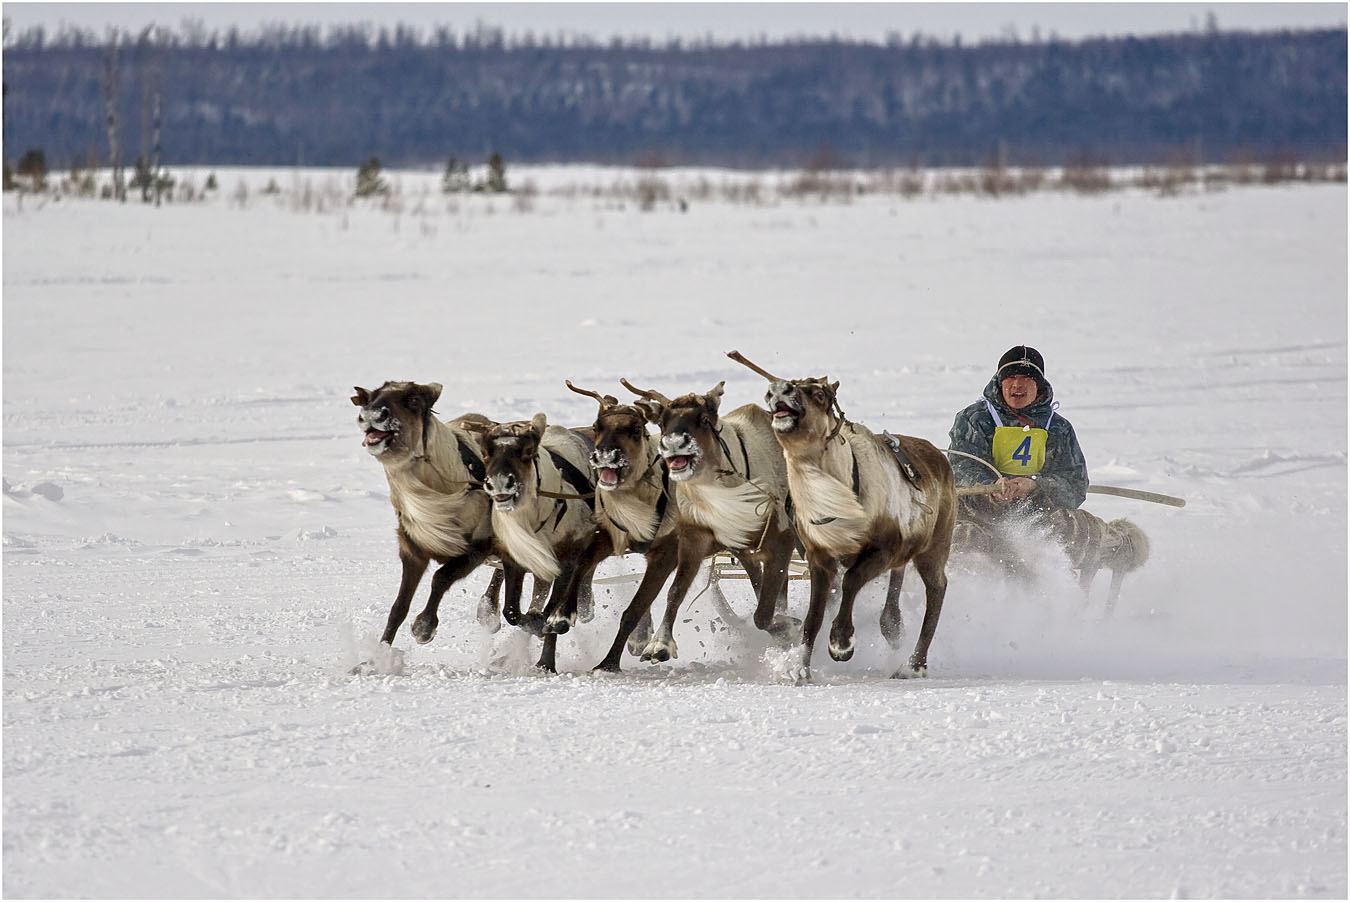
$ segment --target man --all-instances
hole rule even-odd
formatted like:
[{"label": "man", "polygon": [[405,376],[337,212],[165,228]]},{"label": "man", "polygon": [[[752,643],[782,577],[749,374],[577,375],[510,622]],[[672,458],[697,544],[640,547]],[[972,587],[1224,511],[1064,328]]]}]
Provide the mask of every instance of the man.
[{"label": "man", "polygon": [[[1005,352],[979,401],[959,412],[950,433],[950,457],[958,487],[980,484],[993,485],[991,493],[962,495],[954,537],[955,548],[983,551],[1000,559],[1012,575],[1023,575],[1021,545],[1030,539],[1031,533],[1006,528],[1019,522],[1035,528],[1064,547],[1072,566],[1080,572],[1085,591],[1098,567],[1108,566],[1119,574],[1142,566],[1149,553],[1146,539],[1138,528],[1125,519],[1108,523],[1079,507],[1085,502],[1088,479],[1086,463],[1071,423],[1058,414],[1042,355],[1035,349],[1022,344]],[[1112,602],[1119,589],[1118,577],[1113,577]]]},{"label": "man", "polygon": [[1088,481],[1086,463],[1071,423],[1057,413],[1052,387],[1046,378],[1043,356],[1035,349],[1021,344],[1008,350],[999,360],[998,367],[983,391],[983,398],[958,413],[950,433],[951,460],[958,486],[992,482],[998,487],[992,494],[964,496],[960,502],[963,514],[985,522],[1042,511],[1078,509],[1085,500]]}]

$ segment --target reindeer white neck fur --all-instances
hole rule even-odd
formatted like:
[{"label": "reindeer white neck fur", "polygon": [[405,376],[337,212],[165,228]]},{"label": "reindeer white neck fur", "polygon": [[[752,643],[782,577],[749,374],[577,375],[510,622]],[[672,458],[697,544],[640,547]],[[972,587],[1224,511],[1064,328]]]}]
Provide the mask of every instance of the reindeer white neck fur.
[{"label": "reindeer white neck fur", "polygon": [[[532,421],[542,432],[539,451],[534,460],[538,480],[524,479],[513,507],[507,511],[493,504],[491,522],[496,540],[516,563],[542,580],[554,581],[562,570],[556,551],[564,540],[579,538],[593,528],[593,520],[586,504],[541,496],[539,490],[556,494],[574,494],[576,489],[566,484],[548,449],[552,449],[565,457],[576,454],[576,442],[564,428],[548,426],[541,413]],[[556,520],[558,504],[565,504],[565,512],[560,521]]]},{"label": "reindeer white neck fur", "polygon": [[654,479],[655,471],[652,467],[659,455],[657,448],[658,437],[648,433],[643,441],[648,463],[634,465],[650,471],[644,477],[628,480],[613,489],[598,489],[596,497],[596,516],[608,526],[617,525],[618,529],[609,529],[615,549],[623,550],[630,542],[645,543],[653,541],[659,533],[668,532],[673,526],[673,518],[667,512],[664,524],[657,514],[657,504],[664,489],[658,479]]},{"label": "reindeer white neck fur", "polygon": [[484,537],[488,531],[487,505],[458,453],[458,446],[461,439],[473,448],[475,439],[463,430],[428,416],[425,454],[385,469],[392,504],[398,514],[400,526],[412,541],[427,552],[437,556],[458,557],[466,552],[472,539]]},{"label": "reindeer white neck fur", "polygon": [[[727,458],[719,442],[713,448],[703,450],[703,454],[709,457],[708,464],[698,477],[679,483],[676,487],[676,500],[682,516],[712,531],[718,543],[729,549],[752,549],[758,547],[768,519],[780,503],[772,488],[757,479],[746,479],[739,474],[740,467]],[[719,426],[723,441],[728,448],[739,445],[741,438],[737,418],[738,410],[724,416]]]}]

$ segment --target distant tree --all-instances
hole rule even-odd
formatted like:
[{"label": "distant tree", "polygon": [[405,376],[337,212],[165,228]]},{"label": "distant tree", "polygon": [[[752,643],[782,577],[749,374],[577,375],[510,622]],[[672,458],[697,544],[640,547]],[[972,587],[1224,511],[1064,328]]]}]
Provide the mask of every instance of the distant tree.
[{"label": "distant tree", "polygon": [[485,187],[487,191],[495,193],[503,193],[508,191],[505,170],[505,165],[500,155],[494,151],[488,161],[488,169]]},{"label": "distant tree", "polygon": [[470,191],[471,187],[467,164],[459,161],[452,155],[448,160],[442,180],[442,193],[458,193]]},{"label": "distant tree", "polygon": [[28,180],[28,186],[31,190],[40,191],[45,187],[47,169],[44,152],[40,149],[29,149],[20,159],[17,166],[17,174]]},{"label": "distant tree", "polygon": [[372,156],[362,163],[358,170],[356,192],[357,197],[383,196],[389,194],[389,189],[381,176],[381,164],[378,157]]}]

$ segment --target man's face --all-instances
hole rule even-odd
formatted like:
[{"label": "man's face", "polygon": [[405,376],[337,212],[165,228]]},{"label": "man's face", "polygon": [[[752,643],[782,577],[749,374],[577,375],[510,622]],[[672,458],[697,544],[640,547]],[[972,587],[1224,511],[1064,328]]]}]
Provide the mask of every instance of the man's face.
[{"label": "man's face", "polygon": [[1038,394],[1038,387],[1036,381],[1031,376],[1023,375],[1012,375],[1001,380],[1001,389],[1005,403],[1012,409],[1017,410],[1024,408],[1034,402]]}]

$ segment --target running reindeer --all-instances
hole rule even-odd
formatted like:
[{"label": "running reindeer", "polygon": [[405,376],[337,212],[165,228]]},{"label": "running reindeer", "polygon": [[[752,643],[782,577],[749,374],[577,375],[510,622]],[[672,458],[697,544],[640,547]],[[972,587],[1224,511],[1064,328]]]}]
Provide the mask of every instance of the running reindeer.
[{"label": "running reindeer", "polygon": [[548,602],[542,612],[543,649],[537,666],[556,673],[556,638],[576,625],[581,587],[588,586],[596,565],[613,549],[608,534],[597,529],[593,513],[594,483],[587,474],[590,439],[576,431],[549,425],[541,412],[530,421],[503,424],[481,423],[469,427],[479,434],[487,471],[482,485],[491,504],[491,523],[498,555],[516,566],[506,570],[503,615],[510,623],[520,622],[519,602],[524,571],[532,573],[538,583],[552,583]]},{"label": "running reindeer", "polygon": [[926,676],[928,651],[941,613],[947,584],[945,571],[956,513],[956,493],[951,466],[941,452],[925,440],[904,436],[882,438],[845,418],[837,402],[838,382],[830,383],[827,378],[781,380],[732,351],[727,355],[771,381],[765,403],[772,413],[772,429],[784,452],[795,527],[809,565],[811,588],[810,604],[803,628],[799,678],[809,680],[813,645],[824,618],[828,596],[838,568],[843,567],[840,607],[830,631],[829,650],[832,659],[846,662],[854,653],[853,606],[860,589],[883,572],[891,571],[895,610],[882,617],[882,629],[893,646],[899,638],[898,592],[904,568],[912,560],[925,586],[926,604],[922,626],[908,665],[910,675]]},{"label": "running reindeer", "polygon": [[[409,611],[411,600],[432,559],[442,564],[434,574],[428,604],[412,623],[411,632],[418,644],[432,641],[438,627],[438,608],[445,591],[492,555],[493,543],[488,499],[481,490],[484,466],[477,452],[477,438],[470,428],[479,428],[490,422],[479,414],[467,414],[445,423],[436,418],[432,409],[443,389],[439,383],[386,382],[373,392],[357,386],[351,402],[360,408],[358,424],[364,434],[363,445],[384,467],[396,516],[402,577],[381,641],[391,645]],[[510,564],[505,564],[508,577],[514,569],[518,587],[524,573]]]},{"label": "running reindeer", "polygon": [[648,432],[646,413],[637,406],[620,404],[615,397],[579,389],[568,380],[564,382],[571,391],[598,400],[600,408],[593,426],[595,449],[589,461],[596,475],[595,518],[600,528],[608,533],[614,554],[642,553],[647,561],[642,580],[621,619],[612,647],[595,669],[618,673],[625,644],[632,654],[642,654],[651,638],[650,606],[677,564],[676,508],[669,503],[672,494],[668,474],[660,454],[658,437]]},{"label": "running reindeer", "polygon": [[795,623],[787,616],[775,616],[775,607],[786,586],[787,568],[795,542],[786,514],[787,476],[782,452],[775,440],[768,412],[755,405],[745,405],[718,418],[724,382],[703,394],[688,394],[672,400],[656,392],[635,388],[626,379],[620,382],[641,399],[636,404],[662,432],[658,447],[675,489],[678,543],[677,562],[662,623],[642,654],[642,660],[660,662],[679,656],[673,630],[680,607],[703,561],[716,552],[727,549],[741,561],[757,595],[754,625],[781,638],[794,631]]}]

